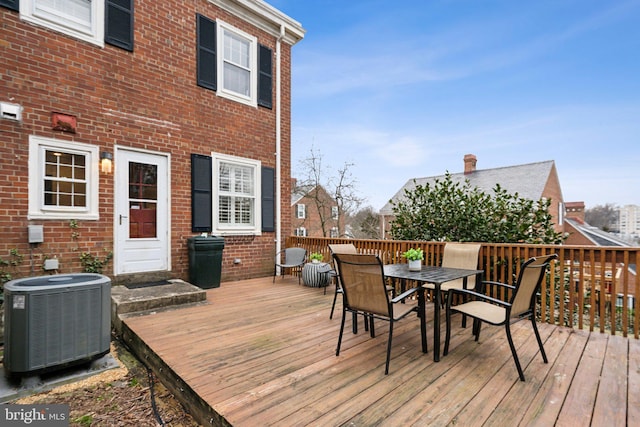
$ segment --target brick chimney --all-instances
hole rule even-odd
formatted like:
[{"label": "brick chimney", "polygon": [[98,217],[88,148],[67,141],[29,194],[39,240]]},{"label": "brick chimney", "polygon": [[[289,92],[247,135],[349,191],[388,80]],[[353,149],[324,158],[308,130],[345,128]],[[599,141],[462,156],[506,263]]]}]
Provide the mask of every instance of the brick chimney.
[{"label": "brick chimney", "polygon": [[585,205],[583,201],[577,202],[565,202],[565,214],[566,218],[573,219],[578,221],[583,224],[585,220]]},{"label": "brick chimney", "polygon": [[472,173],[476,170],[476,166],[477,160],[476,156],[472,154],[466,154],[464,157],[464,175]]}]

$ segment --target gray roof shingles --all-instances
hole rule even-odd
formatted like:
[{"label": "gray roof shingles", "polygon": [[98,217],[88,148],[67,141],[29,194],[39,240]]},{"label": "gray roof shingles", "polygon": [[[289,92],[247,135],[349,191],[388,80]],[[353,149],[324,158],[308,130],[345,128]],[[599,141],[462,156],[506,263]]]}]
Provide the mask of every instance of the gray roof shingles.
[{"label": "gray roof shingles", "polygon": [[[497,183],[505,190],[512,194],[517,192],[519,196],[533,200],[540,199],[555,162],[551,160],[527,164],[480,170],[476,170],[468,174],[460,173],[450,174],[453,181],[462,183],[468,178],[472,187],[476,187],[485,192],[490,194]],[[391,199],[394,203],[404,197],[405,189],[411,191],[418,185],[424,185],[428,182],[433,185],[436,179],[443,180],[445,175],[431,177],[411,178]],[[392,215],[392,202],[387,202],[380,211],[382,215]]]}]

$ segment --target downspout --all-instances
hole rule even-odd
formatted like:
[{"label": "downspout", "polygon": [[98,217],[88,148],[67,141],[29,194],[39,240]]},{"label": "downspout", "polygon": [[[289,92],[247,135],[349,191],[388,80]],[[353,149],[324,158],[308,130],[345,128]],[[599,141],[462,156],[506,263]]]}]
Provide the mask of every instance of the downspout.
[{"label": "downspout", "polygon": [[280,34],[276,41],[276,95],[276,127],[275,129],[276,135],[276,204],[275,208],[276,214],[276,237],[276,253],[280,252],[282,248],[282,223],[281,225],[282,217],[282,195],[281,186],[282,182],[281,177],[281,164],[282,160],[281,145],[281,141],[282,137],[281,132],[281,42],[285,35],[285,29],[284,25],[280,25]]}]

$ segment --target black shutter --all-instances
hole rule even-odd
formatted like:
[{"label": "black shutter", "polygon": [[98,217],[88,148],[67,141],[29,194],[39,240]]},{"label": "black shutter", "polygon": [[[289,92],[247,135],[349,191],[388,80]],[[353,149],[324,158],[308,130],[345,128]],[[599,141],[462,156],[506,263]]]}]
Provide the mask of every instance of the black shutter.
[{"label": "black shutter", "polygon": [[19,11],[19,0],[0,0],[0,6],[1,6],[17,11]]},{"label": "black shutter", "polygon": [[192,203],[192,232],[210,232],[212,228],[212,157],[195,154],[191,154]]},{"label": "black shutter", "polygon": [[197,13],[197,85],[213,90],[217,90],[216,73],[216,23],[208,18]]},{"label": "black shutter", "polygon": [[272,88],[273,84],[272,82],[273,78],[272,69],[272,50],[262,45],[259,45],[258,58],[259,65],[258,84],[258,105],[272,109]]},{"label": "black shutter", "polygon": [[105,21],[105,42],[112,45],[129,51],[133,51],[133,23],[134,19],[133,0],[106,0]]},{"label": "black shutter", "polygon": [[262,208],[262,232],[271,232],[275,231],[275,169],[270,167],[263,167],[262,170],[261,182],[262,192],[261,200]]}]

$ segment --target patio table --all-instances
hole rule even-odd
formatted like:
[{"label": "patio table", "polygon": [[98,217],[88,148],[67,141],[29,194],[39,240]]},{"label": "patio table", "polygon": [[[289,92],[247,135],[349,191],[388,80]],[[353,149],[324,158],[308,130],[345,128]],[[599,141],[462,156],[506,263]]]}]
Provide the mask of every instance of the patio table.
[{"label": "patio table", "polygon": [[[384,274],[388,278],[401,280],[401,288],[405,290],[407,279],[421,283],[431,283],[435,286],[434,295],[434,361],[438,363],[440,356],[440,303],[441,285],[446,282],[462,278],[464,287],[466,288],[467,278],[474,275],[479,276],[475,283],[481,283],[482,279],[483,270],[478,270],[462,269],[433,266],[422,266],[421,271],[410,271],[407,263],[384,265]],[[425,298],[419,298],[418,303],[423,306],[418,309],[426,321],[426,307]]]}]

